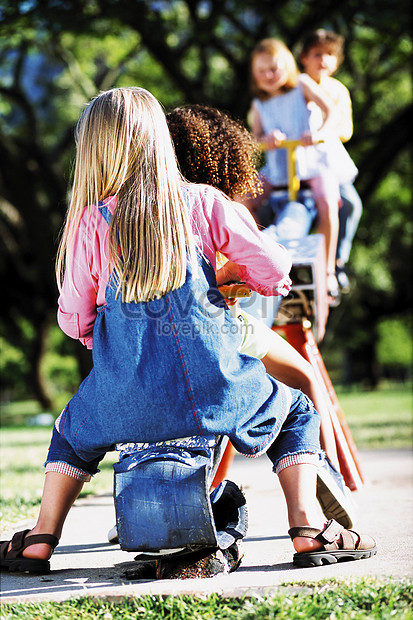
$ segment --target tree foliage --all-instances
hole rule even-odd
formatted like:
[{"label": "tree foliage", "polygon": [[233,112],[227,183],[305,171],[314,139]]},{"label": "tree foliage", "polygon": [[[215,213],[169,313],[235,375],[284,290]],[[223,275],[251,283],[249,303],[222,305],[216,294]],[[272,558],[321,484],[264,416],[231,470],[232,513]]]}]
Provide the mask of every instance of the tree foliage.
[{"label": "tree foliage", "polygon": [[359,168],[358,186],[365,210],[354,253],[353,267],[358,284],[355,294],[342,306],[342,310],[330,319],[330,338],[341,339],[349,351],[358,352],[368,341],[374,358],[375,326],[382,315],[403,314],[411,305],[408,268],[411,244],[409,130],[412,109],[409,64],[411,44],[409,3],[405,0],[350,0],[342,4],[332,0],[53,0],[0,0],[0,253],[3,290],[8,290],[2,305],[2,336],[27,355],[32,390],[46,403],[39,367],[47,326],[54,315],[57,295],[53,265],[59,231],[65,214],[74,147],[73,127],[84,104],[100,90],[134,84],[146,87],[167,107],[187,103],[209,103],[245,120],[250,100],[248,66],[250,52],[258,40],[269,35],[279,37],[293,50],[304,33],[321,26],[339,31],[346,38],[346,56],[338,77],[351,89],[356,133],[348,147]]}]

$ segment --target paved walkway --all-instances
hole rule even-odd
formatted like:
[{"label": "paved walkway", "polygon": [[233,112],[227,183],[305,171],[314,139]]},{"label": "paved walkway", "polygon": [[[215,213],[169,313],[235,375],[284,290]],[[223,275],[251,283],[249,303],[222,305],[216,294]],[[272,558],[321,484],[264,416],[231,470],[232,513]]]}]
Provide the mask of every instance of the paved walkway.
[{"label": "paved walkway", "polygon": [[374,535],[378,545],[378,554],[370,559],[314,568],[298,569],[292,566],[292,545],[287,535],[288,528],[284,501],[277,478],[271,472],[270,463],[265,456],[253,461],[237,455],[228,477],[243,486],[247,498],[250,524],[248,534],[243,544],[244,558],[240,568],[234,573],[207,579],[179,580],[131,580],[126,575],[127,570],[136,567],[132,554],[121,551],[118,546],[108,545],[106,537],[115,520],[113,502],[110,494],[78,501],[69,515],[60,544],[51,560],[52,572],[46,576],[28,576],[1,572],[1,602],[33,602],[49,600],[63,600],[84,595],[117,598],[127,595],[136,596],[147,594],[207,594],[216,592],[224,596],[237,596],[243,594],[269,594],[282,584],[300,581],[312,582],[328,578],[360,578],[364,576],[403,578],[413,578],[413,454],[407,451],[364,452],[360,455],[366,482],[363,488],[354,495],[359,507],[358,531]]}]

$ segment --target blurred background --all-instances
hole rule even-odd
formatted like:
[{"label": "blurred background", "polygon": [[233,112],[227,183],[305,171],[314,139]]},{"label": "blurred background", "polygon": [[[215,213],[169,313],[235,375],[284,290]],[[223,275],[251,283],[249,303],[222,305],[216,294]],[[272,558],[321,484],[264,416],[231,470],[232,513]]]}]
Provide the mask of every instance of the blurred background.
[{"label": "blurred background", "polygon": [[18,413],[23,417],[44,412],[55,416],[80,384],[90,362],[82,346],[67,338],[56,326],[57,291],[53,265],[68,198],[74,153],[73,128],[85,103],[99,92],[113,87],[136,85],[149,89],[167,109],[186,103],[204,103],[220,108],[245,122],[250,102],[248,61],[252,49],[259,40],[270,35],[281,39],[294,51],[304,34],[322,26],[346,37],[345,60],[335,76],[349,88],[353,100],[354,136],[346,146],[360,171],[355,184],[365,207],[349,261],[352,290],[330,314],[326,335],[320,349],[334,385],[348,391],[379,390],[384,384],[410,391],[412,375],[412,175],[411,149],[412,90],[411,71],[412,46],[410,0],[268,0],[23,0],[0,0],[0,264],[2,283],[0,338],[1,403],[4,424],[8,424],[12,404],[23,403]]}]

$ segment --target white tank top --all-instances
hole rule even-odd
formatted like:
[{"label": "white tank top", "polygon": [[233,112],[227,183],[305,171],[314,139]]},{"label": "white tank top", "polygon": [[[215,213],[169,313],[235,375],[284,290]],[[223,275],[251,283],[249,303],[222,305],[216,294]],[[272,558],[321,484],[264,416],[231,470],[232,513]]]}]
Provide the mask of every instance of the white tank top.
[{"label": "white tank top", "polygon": [[[265,134],[277,129],[286,134],[287,139],[298,140],[305,131],[316,131],[322,123],[322,117],[321,110],[316,106],[310,109],[307,105],[301,86],[299,85],[287,93],[275,96],[265,101],[254,99],[254,104],[260,115],[261,124]],[[358,171],[341,142],[337,136],[330,136],[323,144],[307,147],[297,147],[296,152],[296,168],[298,179],[305,180],[333,173],[340,184],[353,181]],[[274,186],[280,186],[288,184],[286,149],[273,149],[266,152],[266,163],[262,171]]]}]

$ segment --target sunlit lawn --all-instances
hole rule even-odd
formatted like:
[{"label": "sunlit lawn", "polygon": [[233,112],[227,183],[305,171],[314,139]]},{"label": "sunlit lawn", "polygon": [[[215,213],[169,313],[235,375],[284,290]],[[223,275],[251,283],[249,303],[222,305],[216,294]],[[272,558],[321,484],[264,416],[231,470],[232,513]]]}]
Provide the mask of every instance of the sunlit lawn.
[{"label": "sunlit lawn", "polygon": [[359,449],[388,449],[411,448],[413,444],[413,394],[411,385],[406,384],[405,386],[389,387],[375,391],[357,392],[347,392],[337,391],[340,404],[344,412],[356,443]]},{"label": "sunlit lawn", "polygon": [[116,620],[148,619],[191,620],[266,620],[270,619],[285,620],[295,620],[312,618],[321,620],[412,620],[413,615],[412,608],[413,599],[411,583],[406,581],[380,580],[365,578],[357,581],[348,580],[338,581],[333,579],[301,584],[282,584],[276,593],[271,596],[262,597],[255,595],[242,598],[225,598],[217,594],[199,598],[185,595],[163,596],[148,595],[140,597],[120,597],[113,601],[90,596],[61,602],[48,602],[19,604],[11,603],[2,605],[2,620],[74,620],[80,619],[93,620],[97,618]]}]

